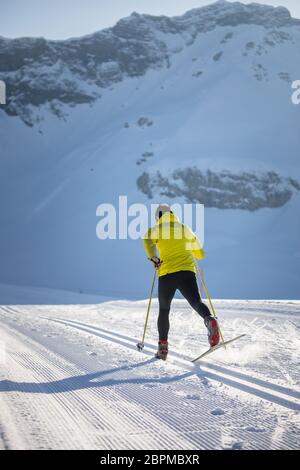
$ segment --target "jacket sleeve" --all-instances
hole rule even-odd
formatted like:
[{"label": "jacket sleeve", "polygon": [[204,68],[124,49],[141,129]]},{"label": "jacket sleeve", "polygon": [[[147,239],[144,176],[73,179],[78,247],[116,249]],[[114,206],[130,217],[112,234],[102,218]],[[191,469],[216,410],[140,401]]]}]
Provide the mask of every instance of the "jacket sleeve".
[{"label": "jacket sleeve", "polygon": [[189,227],[185,226],[184,227],[184,233],[186,244],[186,248],[192,252],[193,256],[197,259],[204,259],[205,257],[205,252],[199,240]]},{"label": "jacket sleeve", "polygon": [[153,235],[151,227],[146,233],[143,238],[143,242],[144,248],[148,258],[150,259],[156,256],[157,256],[157,252],[155,243],[153,241]]}]

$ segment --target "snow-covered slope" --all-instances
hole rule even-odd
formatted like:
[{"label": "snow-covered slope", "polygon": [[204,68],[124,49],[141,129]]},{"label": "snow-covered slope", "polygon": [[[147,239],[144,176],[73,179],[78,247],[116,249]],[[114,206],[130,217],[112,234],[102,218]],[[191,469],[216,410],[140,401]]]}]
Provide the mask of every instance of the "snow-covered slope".
[{"label": "snow-covered slope", "polygon": [[[299,378],[299,302],[251,301],[219,301],[215,304],[226,339],[243,331],[248,335],[226,351],[220,350],[194,366],[189,360],[208,348],[204,324],[183,300],[174,301],[170,339],[170,357],[166,363],[153,359],[157,337],[156,326],[157,300],[153,304],[145,347],[142,353],[137,351],[136,344],[141,335],[147,302],[113,301],[87,305],[17,305],[26,290],[17,288],[13,291],[1,285],[1,292],[11,304],[0,306],[0,448],[17,449],[221,449],[297,449],[299,445],[299,419],[300,401]],[[62,293],[39,290],[45,302],[56,303]],[[36,303],[36,289],[26,289],[28,303]],[[91,297],[82,296],[86,302],[92,302]]]},{"label": "snow-covered slope", "polygon": [[0,40],[0,79],[7,81],[7,105],[0,110],[0,200],[1,207],[0,252],[1,256],[0,281],[5,283],[48,286],[113,296],[139,297],[148,294],[151,272],[139,241],[99,241],[96,237],[96,206],[102,202],[117,204],[119,195],[128,195],[128,202],[203,202],[207,207],[205,215],[206,281],[215,297],[299,298],[300,224],[299,220],[300,182],[299,148],[300,144],[300,108],[291,103],[291,82],[299,77],[300,22],[290,17],[287,9],[220,1],[208,7],[192,10],[181,17],[171,18],[134,14],[122,20],[114,27],[83,38],[60,41],[37,39]]}]

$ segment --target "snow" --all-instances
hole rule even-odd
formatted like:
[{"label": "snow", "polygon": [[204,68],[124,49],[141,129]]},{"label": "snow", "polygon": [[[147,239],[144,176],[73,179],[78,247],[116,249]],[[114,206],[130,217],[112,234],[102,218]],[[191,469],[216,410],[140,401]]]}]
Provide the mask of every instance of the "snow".
[{"label": "snow", "polygon": [[[203,323],[184,300],[175,300],[171,311],[170,356],[166,364],[153,359],[157,336],[156,328],[157,298],[153,303],[144,351],[139,353],[135,347],[142,333],[147,301],[103,300],[70,293],[39,289],[39,304],[36,303],[37,288],[17,288],[2,285],[0,291],[2,300],[0,310],[0,332],[5,351],[0,369],[0,447],[10,449],[291,449],[298,448],[300,429],[299,343],[300,301],[263,301],[213,300],[226,340],[244,331],[246,337],[235,343],[226,351],[220,349],[195,366],[189,361],[208,348]],[[64,305],[57,303],[65,297]]]},{"label": "snow", "polygon": [[[135,345],[141,338],[153,272],[139,240],[98,240],[96,209],[100,203],[118,204],[119,196],[127,195],[129,204],[139,202],[149,205],[160,201],[139,192],[136,182],[143,171],[171,174],[174,170],[194,165],[199,169],[239,174],[246,171],[258,176],[270,170],[285,178],[294,177],[299,183],[300,107],[291,104],[291,81],[299,78],[299,22],[289,19],[288,10],[252,5],[249,25],[242,14],[249,10],[245,5],[220,1],[220,14],[215,19],[215,7],[194,10],[170,23],[165,17],[135,16],[122,20],[125,27],[146,21],[153,46],[142,58],[148,72],[132,79],[124,74],[118,83],[119,58],[99,64],[92,53],[89,61],[107,74],[108,88],[100,88],[91,77],[85,80],[80,60],[74,69],[61,59],[54,63],[26,62],[24,79],[30,77],[33,88],[47,92],[48,85],[72,85],[95,98],[93,104],[63,104],[58,99],[39,107],[30,104],[21,111],[32,116],[33,127],[26,126],[20,117],[8,116],[0,109],[0,259],[0,449],[298,449],[300,422],[299,348],[300,308],[299,292],[300,225],[299,212],[300,195],[297,189],[288,203],[278,208],[265,208],[251,212],[239,209],[205,209],[205,218],[205,278],[226,340],[245,332],[246,337],[192,365],[191,360],[208,348],[204,325],[183,299],[176,299],[172,305],[169,358],[166,364],[155,360],[158,299],[153,301],[145,347],[140,354]],[[111,29],[77,40],[64,41],[65,53],[96,44],[97,35],[113,36]],[[2,51],[21,45],[36,43],[30,38],[11,42],[0,38]],[[4,72],[9,79],[22,77],[21,70]],[[236,27],[227,22],[240,15],[240,22]],[[154,154],[137,166],[143,154]],[[16,106],[22,106],[22,96],[15,97]],[[152,125],[138,125],[141,118]],[[168,55],[168,66],[161,66]]]}]

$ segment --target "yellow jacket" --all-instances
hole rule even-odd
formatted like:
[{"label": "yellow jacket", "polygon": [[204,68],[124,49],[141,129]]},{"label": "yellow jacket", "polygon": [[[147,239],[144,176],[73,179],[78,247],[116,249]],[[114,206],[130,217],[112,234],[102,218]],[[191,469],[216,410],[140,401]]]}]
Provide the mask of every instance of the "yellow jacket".
[{"label": "yellow jacket", "polygon": [[159,276],[160,276],[184,270],[195,272],[195,267],[193,257],[200,259],[204,259],[205,253],[199,241],[194,233],[186,226],[181,223],[175,214],[168,212],[163,214],[156,225],[148,230],[144,237],[144,247],[148,257],[151,258],[157,255],[157,248],[162,264],[159,270]]}]

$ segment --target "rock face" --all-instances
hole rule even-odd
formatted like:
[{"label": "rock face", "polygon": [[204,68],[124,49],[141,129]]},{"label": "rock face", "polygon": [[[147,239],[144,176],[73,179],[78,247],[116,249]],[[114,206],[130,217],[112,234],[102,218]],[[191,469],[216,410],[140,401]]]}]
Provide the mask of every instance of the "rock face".
[{"label": "rock face", "polygon": [[248,172],[234,173],[228,171],[214,172],[209,170],[203,171],[195,167],[188,167],[180,169],[176,169],[170,175],[165,176],[158,171],[153,174],[144,171],[137,181],[138,188],[151,199],[155,196],[160,196],[170,198],[175,198],[182,197],[189,203],[203,203],[207,208],[211,207],[223,209],[241,209],[253,211],[263,208],[273,208],[280,207],[287,203],[291,198],[293,193],[300,190],[300,186],[298,182],[291,178],[283,178],[274,172],[270,172],[257,174]]},{"label": "rock face", "polygon": [[[101,96],[101,89],[109,87],[127,77],[135,77],[143,75],[150,69],[157,69],[170,66],[173,54],[192,44],[200,33],[208,32],[219,26],[260,25],[268,29],[295,26],[300,26],[300,21],[292,18],[288,10],[281,7],[276,8],[255,4],[246,5],[221,1],[202,8],[192,10],[179,17],[170,18],[163,16],[157,17],[133,13],[130,17],[120,20],[115,26],[85,37],[59,41],[52,41],[41,38],[23,38],[11,40],[0,38],[0,77],[7,83],[7,103],[4,109],[7,114],[14,116],[18,115],[27,125],[33,125],[36,119],[35,108],[41,105],[49,105],[50,111],[60,117],[64,114],[61,108],[64,104],[75,106],[84,103],[92,103]],[[223,55],[220,51],[213,59],[218,62]],[[176,38],[176,47],[173,43],[172,38]],[[230,34],[225,41],[230,40]]]}]

